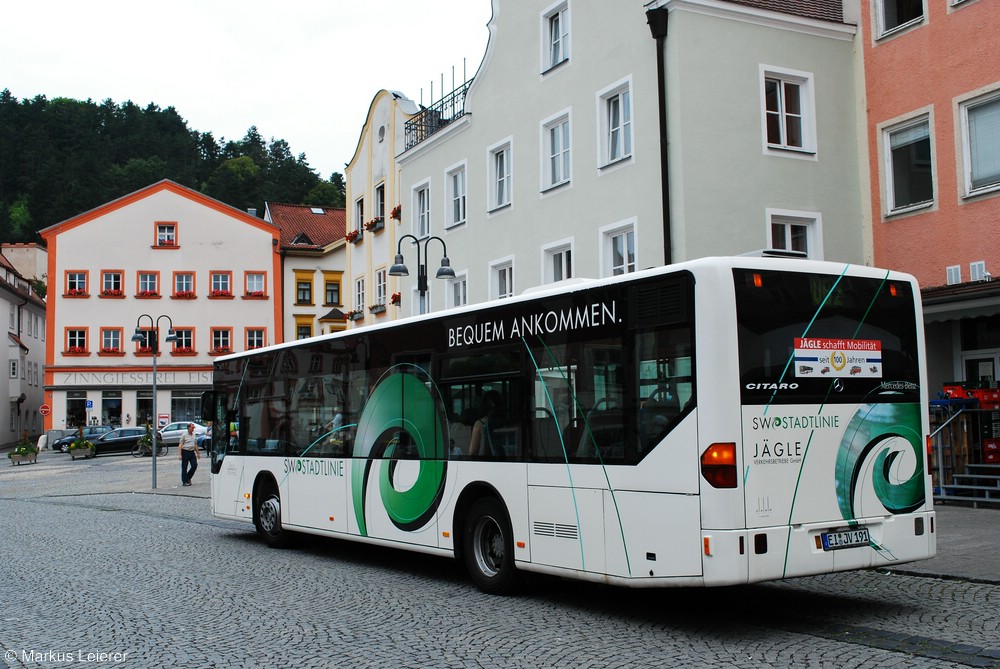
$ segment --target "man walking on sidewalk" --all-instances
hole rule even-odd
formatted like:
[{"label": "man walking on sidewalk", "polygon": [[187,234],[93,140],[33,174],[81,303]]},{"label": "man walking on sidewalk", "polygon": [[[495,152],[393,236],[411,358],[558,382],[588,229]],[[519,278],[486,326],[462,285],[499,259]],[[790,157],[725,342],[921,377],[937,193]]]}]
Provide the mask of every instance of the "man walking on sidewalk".
[{"label": "man walking on sidewalk", "polygon": [[187,427],[187,432],[181,436],[178,446],[179,459],[181,460],[181,480],[183,486],[190,486],[192,478],[196,470],[200,456],[194,434],[195,424],[189,423]]}]

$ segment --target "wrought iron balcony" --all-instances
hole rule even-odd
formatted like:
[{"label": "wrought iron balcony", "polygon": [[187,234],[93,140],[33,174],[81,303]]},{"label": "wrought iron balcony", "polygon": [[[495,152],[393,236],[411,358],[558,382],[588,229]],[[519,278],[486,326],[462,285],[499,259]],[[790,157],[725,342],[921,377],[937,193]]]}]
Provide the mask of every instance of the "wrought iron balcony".
[{"label": "wrought iron balcony", "polygon": [[412,148],[445,127],[465,114],[464,106],[466,94],[472,82],[471,79],[427,107],[423,107],[418,113],[405,123],[405,150]]}]

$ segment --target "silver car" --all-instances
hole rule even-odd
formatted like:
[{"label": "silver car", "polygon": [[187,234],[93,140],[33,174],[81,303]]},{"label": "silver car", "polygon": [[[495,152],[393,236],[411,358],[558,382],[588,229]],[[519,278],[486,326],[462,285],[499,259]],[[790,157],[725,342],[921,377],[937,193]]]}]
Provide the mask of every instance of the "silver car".
[{"label": "silver car", "polygon": [[158,439],[163,443],[167,445],[174,445],[178,444],[181,437],[187,430],[188,425],[192,423],[195,425],[194,434],[196,437],[206,432],[208,428],[192,421],[171,422],[158,432]]}]

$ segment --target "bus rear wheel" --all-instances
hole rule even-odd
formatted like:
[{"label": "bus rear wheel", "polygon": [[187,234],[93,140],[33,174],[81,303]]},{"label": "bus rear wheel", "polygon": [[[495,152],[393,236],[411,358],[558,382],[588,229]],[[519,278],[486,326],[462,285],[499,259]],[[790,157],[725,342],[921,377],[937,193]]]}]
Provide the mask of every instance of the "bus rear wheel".
[{"label": "bus rear wheel", "polygon": [[466,568],[471,579],[479,589],[490,594],[508,594],[516,590],[519,580],[515,567],[511,525],[504,507],[496,498],[486,497],[475,502],[467,513],[463,536],[463,554]]},{"label": "bus rear wheel", "polygon": [[256,528],[258,533],[271,548],[285,548],[289,542],[289,533],[283,529],[281,522],[280,505],[280,498],[276,491],[268,489],[261,493],[258,498],[258,504],[256,512]]}]

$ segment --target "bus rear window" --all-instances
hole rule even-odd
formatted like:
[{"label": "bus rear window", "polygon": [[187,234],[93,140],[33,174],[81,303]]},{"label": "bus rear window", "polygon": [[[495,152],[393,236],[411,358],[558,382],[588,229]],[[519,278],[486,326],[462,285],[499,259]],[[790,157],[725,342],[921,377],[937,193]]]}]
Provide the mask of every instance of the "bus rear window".
[{"label": "bus rear window", "polygon": [[914,295],[910,283],[860,277],[734,269],[742,397],[745,404],[836,403],[854,403],[880,390],[902,391],[898,396],[879,398],[885,401],[911,399],[919,384],[917,329]]}]

